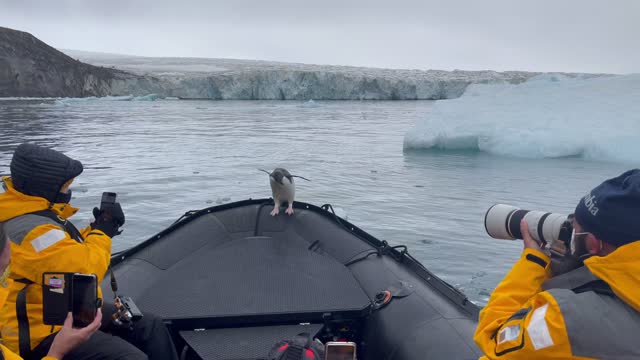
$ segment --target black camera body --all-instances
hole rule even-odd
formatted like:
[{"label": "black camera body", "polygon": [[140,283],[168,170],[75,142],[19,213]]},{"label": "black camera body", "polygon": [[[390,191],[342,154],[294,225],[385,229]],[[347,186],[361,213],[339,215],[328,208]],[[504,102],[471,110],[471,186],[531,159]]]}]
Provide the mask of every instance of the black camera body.
[{"label": "black camera body", "polygon": [[131,326],[131,323],[141,319],[144,316],[135,303],[130,297],[124,296],[117,296],[114,301],[117,311],[112,316],[113,322],[116,326],[123,327],[127,327]]}]

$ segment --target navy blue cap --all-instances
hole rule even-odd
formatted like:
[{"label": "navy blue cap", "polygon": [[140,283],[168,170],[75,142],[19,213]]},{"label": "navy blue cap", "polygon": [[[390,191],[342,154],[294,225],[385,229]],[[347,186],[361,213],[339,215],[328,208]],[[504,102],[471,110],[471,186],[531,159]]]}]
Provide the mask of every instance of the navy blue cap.
[{"label": "navy blue cap", "polygon": [[608,179],[593,189],[580,200],[575,210],[575,217],[577,221],[583,228],[585,232],[590,232],[599,239],[615,246],[621,246],[635,241],[640,240],[640,169],[632,169],[614,178]]}]

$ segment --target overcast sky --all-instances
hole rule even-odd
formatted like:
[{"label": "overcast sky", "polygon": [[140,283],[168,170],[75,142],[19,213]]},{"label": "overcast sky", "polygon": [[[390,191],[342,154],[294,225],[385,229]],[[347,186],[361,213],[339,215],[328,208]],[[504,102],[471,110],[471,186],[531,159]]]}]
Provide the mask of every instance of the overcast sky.
[{"label": "overcast sky", "polygon": [[510,70],[640,73],[640,0],[634,0],[438,0],[226,0],[100,0],[0,0],[0,25],[30,32],[50,45],[59,48],[150,56],[215,57],[271,60],[306,63],[425,69]]}]

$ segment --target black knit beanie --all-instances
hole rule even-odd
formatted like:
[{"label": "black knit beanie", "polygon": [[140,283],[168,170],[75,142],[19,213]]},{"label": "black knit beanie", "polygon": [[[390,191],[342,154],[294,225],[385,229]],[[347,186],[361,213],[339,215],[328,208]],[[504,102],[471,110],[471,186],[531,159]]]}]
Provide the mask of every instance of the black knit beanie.
[{"label": "black knit beanie", "polygon": [[25,143],[18,146],[14,153],[10,166],[11,177],[14,188],[23,194],[45,198],[50,202],[55,202],[58,194],[66,182],[76,177],[82,173],[83,169],[81,162],[74,160],[63,154],[55,150],[32,144]]}]

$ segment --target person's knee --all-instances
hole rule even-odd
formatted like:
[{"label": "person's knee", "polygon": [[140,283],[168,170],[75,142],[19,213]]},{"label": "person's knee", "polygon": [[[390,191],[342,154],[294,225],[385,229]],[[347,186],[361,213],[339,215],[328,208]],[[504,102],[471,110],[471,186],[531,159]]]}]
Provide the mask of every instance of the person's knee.
[{"label": "person's knee", "polygon": [[144,313],[143,319],[145,323],[144,326],[146,328],[150,331],[156,333],[159,331],[163,333],[166,331],[166,326],[162,318],[155,315],[156,314],[150,313]]},{"label": "person's knee", "polygon": [[[101,355],[114,360],[149,360],[148,355],[136,348],[127,349],[128,351],[115,351],[99,354]],[[91,356],[87,357],[82,357],[81,355],[81,359],[91,358]],[[96,356],[97,354],[91,354]],[[99,355],[98,358],[102,358]],[[68,358],[65,356],[65,360]],[[75,359],[74,357],[71,358]]]},{"label": "person's knee", "polygon": [[128,360],[148,360],[148,356],[141,350],[124,339],[114,335],[98,331],[87,341],[73,350],[64,357],[65,360],[107,359]]}]

